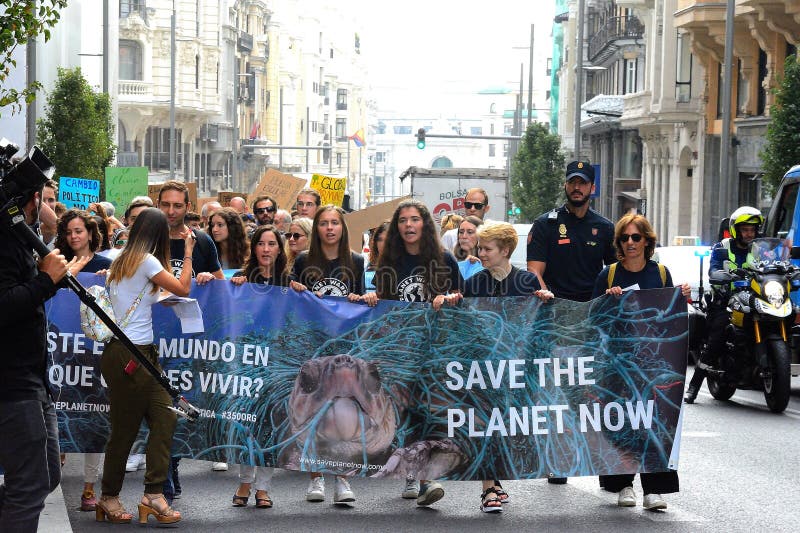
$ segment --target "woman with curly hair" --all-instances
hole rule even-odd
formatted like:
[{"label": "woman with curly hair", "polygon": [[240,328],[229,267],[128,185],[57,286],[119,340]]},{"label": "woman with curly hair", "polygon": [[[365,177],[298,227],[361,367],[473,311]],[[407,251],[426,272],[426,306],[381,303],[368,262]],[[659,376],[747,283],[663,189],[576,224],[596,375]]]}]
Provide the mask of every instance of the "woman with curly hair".
[{"label": "woman with curly hair", "polygon": [[239,214],[233,208],[223,208],[214,212],[209,219],[207,231],[212,238],[216,246],[219,259],[223,269],[241,269],[247,259],[249,245],[244,225]]},{"label": "woman with curly hair", "polygon": [[103,238],[96,219],[86,211],[75,209],[70,209],[58,220],[55,247],[62,251],[66,259],[70,260],[74,257],[91,257],[81,271],[92,273],[109,268],[112,260],[98,254]]}]

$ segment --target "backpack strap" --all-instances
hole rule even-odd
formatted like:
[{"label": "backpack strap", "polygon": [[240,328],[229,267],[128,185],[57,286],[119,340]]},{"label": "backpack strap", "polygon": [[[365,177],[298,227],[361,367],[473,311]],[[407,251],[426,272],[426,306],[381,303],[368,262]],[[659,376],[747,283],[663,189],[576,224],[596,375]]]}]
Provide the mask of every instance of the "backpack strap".
[{"label": "backpack strap", "polygon": [[663,264],[659,263],[657,263],[661,280],[662,284],[662,287],[664,287],[666,283],[666,268]]},{"label": "backpack strap", "polygon": [[619,262],[616,262],[610,265],[609,266],[609,270],[608,274],[607,281],[608,288],[611,288],[614,279],[615,273],[618,263]]}]

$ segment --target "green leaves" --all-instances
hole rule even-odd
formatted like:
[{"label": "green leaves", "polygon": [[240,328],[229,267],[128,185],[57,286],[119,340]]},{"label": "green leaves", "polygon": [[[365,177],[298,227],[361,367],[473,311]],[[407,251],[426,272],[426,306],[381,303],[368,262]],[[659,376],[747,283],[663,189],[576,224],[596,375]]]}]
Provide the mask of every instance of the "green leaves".
[{"label": "green leaves", "polygon": [[793,165],[800,164],[800,65],[796,56],[791,56],[786,59],[783,79],[779,80],[779,86],[773,91],[776,97],[775,102],[770,109],[771,121],[767,130],[767,144],[760,154],[765,172],[764,183],[770,192],[774,192],[783,176]]},{"label": "green leaves", "polygon": [[549,133],[548,128],[541,124],[532,123],[523,136],[518,153],[512,163],[511,188],[514,202],[521,210],[520,220],[531,221],[539,215],[559,204],[563,193],[563,171],[565,160],[561,149],[559,136]]}]

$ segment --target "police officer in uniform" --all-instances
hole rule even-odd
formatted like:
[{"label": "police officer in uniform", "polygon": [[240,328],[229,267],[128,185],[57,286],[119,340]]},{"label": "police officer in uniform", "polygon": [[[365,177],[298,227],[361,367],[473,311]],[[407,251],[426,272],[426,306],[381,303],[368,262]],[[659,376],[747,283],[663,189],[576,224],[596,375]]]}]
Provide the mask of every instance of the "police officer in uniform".
[{"label": "police officer in uniform", "polygon": [[[534,221],[528,237],[527,256],[527,270],[536,274],[543,283],[543,287],[551,291],[558,298],[585,302],[591,299],[596,278],[605,266],[617,260],[613,245],[614,235],[613,223],[588,207],[590,196],[594,191],[595,171],[588,161],[572,161],[567,165],[565,186],[566,204],[540,216]],[[548,482],[558,484],[566,483],[566,478],[549,478]]]},{"label": "police officer in uniform", "polygon": [[[751,242],[757,237],[764,220],[760,210],[749,206],[742,206],[732,213],[729,220],[729,229],[731,237],[722,240],[713,247],[709,264],[709,274],[721,270],[735,270],[753,261],[750,249]],[[701,354],[684,399],[686,403],[693,404],[708,370],[724,348],[726,326],[729,320],[729,314],[727,310],[727,298],[715,288],[714,297],[707,310],[707,329],[709,336],[707,347]]]}]

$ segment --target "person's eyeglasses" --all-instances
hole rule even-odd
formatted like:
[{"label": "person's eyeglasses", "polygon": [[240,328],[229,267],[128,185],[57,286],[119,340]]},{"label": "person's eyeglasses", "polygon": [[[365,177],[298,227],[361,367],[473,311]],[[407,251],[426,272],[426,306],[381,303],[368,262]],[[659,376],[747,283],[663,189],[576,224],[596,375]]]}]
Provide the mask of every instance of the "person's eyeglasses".
[{"label": "person's eyeglasses", "polygon": [[467,209],[473,209],[480,210],[484,208],[485,204],[481,202],[465,202],[464,204]]},{"label": "person's eyeglasses", "polygon": [[276,208],[271,206],[272,207],[258,208],[254,209],[254,214],[259,215],[265,213],[272,213],[276,211]]},{"label": "person's eyeglasses", "polygon": [[303,237],[305,237],[305,233],[299,233],[296,232],[292,233],[286,233],[285,235],[288,241],[289,240],[298,240]]},{"label": "person's eyeglasses", "polygon": [[624,233],[620,235],[619,240],[620,243],[624,243],[631,239],[632,241],[637,243],[641,241],[643,236],[640,234],[624,234]]}]

